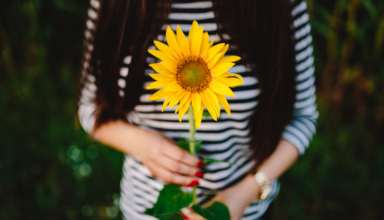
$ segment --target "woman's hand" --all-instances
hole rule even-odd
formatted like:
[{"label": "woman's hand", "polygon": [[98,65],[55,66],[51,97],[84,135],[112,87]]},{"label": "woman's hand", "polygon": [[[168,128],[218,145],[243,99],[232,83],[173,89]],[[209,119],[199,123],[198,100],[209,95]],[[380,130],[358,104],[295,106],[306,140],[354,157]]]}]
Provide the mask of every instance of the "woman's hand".
[{"label": "woman's hand", "polygon": [[145,134],[141,138],[143,142],[132,151],[134,157],[142,162],[150,170],[154,177],[156,177],[166,182],[189,186],[194,186],[198,184],[198,181],[203,175],[200,169],[202,164],[200,160],[178,146],[171,140],[156,131],[145,130]]},{"label": "woman's hand", "polygon": [[198,184],[198,180],[202,177],[202,173],[200,169],[202,165],[201,161],[196,157],[190,154],[178,146],[170,139],[158,132],[141,128],[121,121],[115,121],[103,124],[92,133],[93,138],[124,153],[131,155],[148,167],[152,175],[168,183],[172,183],[187,186],[194,186]]},{"label": "woman's hand", "polygon": [[[225,204],[229,209],[231,217],[231,220],[240,220],[244,214],[245,210],[250,204],[252,202],[256,200],[259,193],[260,189],[256,183],[251,175],[245,176],[245,178],[235,185],[231,187],[219,192],[215,197],[203,206],[208,206],[212,203],[218,201],[216,202],[221,202]],[[184,219],[195,220],[205,219],[190,210],[186,210],[182,213],[186,216]]]}]

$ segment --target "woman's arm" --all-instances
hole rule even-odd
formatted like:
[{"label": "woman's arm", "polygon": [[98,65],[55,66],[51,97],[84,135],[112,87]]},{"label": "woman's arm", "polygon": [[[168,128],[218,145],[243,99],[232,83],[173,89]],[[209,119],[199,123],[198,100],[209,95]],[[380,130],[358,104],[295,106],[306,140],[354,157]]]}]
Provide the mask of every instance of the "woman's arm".
[{"label": "woman's arm", "polygon": [[201,169],[201,163],[198,158],[181,149],[171,140],[167,138],[160,133],[155,131],[143,129],[122,121],[112,121],[103,124],[92,132],[91,135],[94,139],[116,150],[132,156],[143,163],[149,170],[152,175],[166,182],[189,186],[197,184],[198,178],[202,177]]},{"label": "woman's arm", "polygon": [[[272,180],[276,179],[282,175],[286,171],[295,163],[299,156],[296,146],[287,141],[282,139],[277,146],[275,151],[259,166],[258,171],[262,172],[267,175],[268,179]],[[236,185],[221,195],[223,201],[232,201],[236,202],[233,205],[241,207],[239,210],[241,210],[257,199],[260,192],[259,186],[255,183],[254,174],[248,174],[245,178]],[[233,198],[234,194],[238,199]]]},{"label": "woman's arm", "polygon": [[294,43],[295,66],[296,76],[296,98],[293,111],[293,118],[283,131],[282,138],[290,142],[298,151],[301,156],[308,147],[312,138],[316,131],[316,125],[319,114],[317,110],[316,100],[315,71],[312,39],[310,19],[307,8],[307,4],[305,0],[291,0],[293,3],[293,9],[291,14],[293,19],[292,27]]},{"label": "woman's arm", "polygon": [[305,0],[298,1],[292,0],[293,4],[293,8],[291,13],[293,20],[292,28],[294,40],[295,68],[296,72],[296,94],[293,112],[293,118],[283,131],[281,140],[273,154],[261,164],[258,170],[266,174],[272,180],[277,179],[296,161],[299,156],[303,154],[308,147],[312,138],[316,131],[316,125],[319,114],[317,110],[316,100],[315,73],[311,30],[311,26],[307,9],[307,4]]},{"label": "woman's arm", "polygon": [[295,68],[296,72],[295,83],[296,81],[296,95],[294,105],[292,120],[288,123],[283,132],[281,140],[273,154],[260,166],[258,170],[263,172],[272,180],[276,179],[280,176],[296,161],[299,156],[303,154],[308,147],[312,138],[316,131],[316,123],[319,115],[316,103],[315,72],[313,52],[311,29],[307,8],[307,4],[305,0],[298,1],[292,0],[293,4],[292,14],[293,20],[292,28],[294,40]]},{"label": "woman's arm", "polygon": [[264,173],[270,180],[274,180],[278,178],[293,165],[300,155],[304,153],[316,131],[316,124],[319,114],[317,110],[316,99],[315,77],[314,72],[314,62],[311,29],[307,8],[307,4],[305,0],[297,1],[291,0],[293,3],[292,14],[293,20],[292,29],[294,37],[294,46],[296,78],[296,98],[294,104],[293,117],[282,133],[282,137],[273,153],[259,166],[258,170]]},{"label": "woman's arm", "polygon": [[202,176],[200,169],[201,163],[198,159],[180,148],[171,140],[160,133],[153,131],[140,128],[123,121],[113,121],[102,124],[96,128],[95,126],[97,105],[95,101],[97,88],[96,83],[96,79],[90,67],[90,61],[94,45],[93,41],[97,26],[101,6],[99,0],[90,0],[90,4],[88,9],[85,32],[83,64],[82,68],[81,85],[82,85],[78,102],[78,116],[80,124],[85,131],[94,139],[125,154],[128,154],[140,161],[147,167],[152,175],[164,181],[184,185],[196,184],[198,179]]},{"label": "woman's arm", "polygon": [[[253,174],[248,174],[247,176],[235,185],[217,194],[216,197],[211,200],[211,202],[218,201],[225,203],[229,208],[232,220],[237,220],[241,219],[245,209],[249,206],[249,204],[257,200],[260,190],[259,186],[256,183]],[[265,173],[271,180],[278,178],[280,176],[294,164],[297,159],[299,154],[296,147],[289,142],[282,139],[279,143],[276,149],[269,158],[268,158],[260,165],[258,170]],[[197,216],[191,215],[193,220],[202,219]]]}]

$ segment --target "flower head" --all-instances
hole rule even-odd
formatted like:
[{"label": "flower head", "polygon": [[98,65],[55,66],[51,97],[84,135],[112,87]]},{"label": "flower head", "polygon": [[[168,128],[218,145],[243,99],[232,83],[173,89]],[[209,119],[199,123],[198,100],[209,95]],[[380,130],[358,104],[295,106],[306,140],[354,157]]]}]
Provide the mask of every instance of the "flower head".
[{"label": "flower head", "polygon": [[175,110],[180,121],[190,106],[192,106],[195,121],[195,125],[198,129],[200,126],[204,109],[206,108],[213,119],[217,121],[220,115],[221,105],[227,113],[231,114],[230,106],[225,96],[235,96],[231,88],[243,84],[243,79],[239,74],[228,72],[234,66],[236,61],[240,60],[240,56],[225,56],[230,45],[223,43],[214,44],[209,40],[209,36],[197,22],[193,21],[187,38],[178,25],[175,34],[169,25],[166,30],[166,37],[167,45],[155,39],[154,43],[157,50],[149,48],[148,52],[160,60],[160,62],[149,64],[155,72],[149,74],[154,81],[147,85],[145,89],[156,89],[157,91],[148,98],[151,100],[160,100],[164,99],[162,111],[166,108],[177,106]]}]

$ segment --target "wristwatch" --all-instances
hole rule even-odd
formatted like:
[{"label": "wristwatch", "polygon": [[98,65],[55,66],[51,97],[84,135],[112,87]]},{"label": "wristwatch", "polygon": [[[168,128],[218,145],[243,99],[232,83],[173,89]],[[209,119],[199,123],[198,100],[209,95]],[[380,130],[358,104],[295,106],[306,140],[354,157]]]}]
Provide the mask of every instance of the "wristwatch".
[{"label": "wristwatch", "polygon": [[267,198],[267,196],[271,193],[272,189],[272,184],[267,176],[263,172],[259,171],[254,175],[254,179],[256,183],[260,188],[261,190],[258,197],[259,200],[263,200]]}]

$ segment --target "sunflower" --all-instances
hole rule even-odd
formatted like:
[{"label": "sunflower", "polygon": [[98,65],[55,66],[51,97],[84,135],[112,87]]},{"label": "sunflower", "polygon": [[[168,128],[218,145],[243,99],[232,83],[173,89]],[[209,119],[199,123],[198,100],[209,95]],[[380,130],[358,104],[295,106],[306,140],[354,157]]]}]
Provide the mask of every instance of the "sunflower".
[{"label": "sunflower", "polygon": [[175,113],[177,113],[180,123],[184,115],[191,106],[196,128],[200,127],[204,109],[207,109],[213,120],[217,121],[220,115],[220,110],[222,106],[227,114],[231,114],[230,106],[226,98],[228,96],[235,96],[231,88],[243,84],[243,79],[239,74],[228,72],[241,57],[233,55],[225,56],[230,45],[223,43],[214,44],[209,39],[208,33],[194,20],[192,24],[187,38],[179,26],[176,27],[176,32],[175,34],[169,25],[166,29],[166,40],[167,44],[154,40],[154,44],[157,49],[150,49],[147,51],[161,62],[149,64],[154,71],[148,75],[155,81],[149,83],[145,88],[149,90],[153,89],[158,90],[149,97],[149,100],[164,100],[162,110],[176,106]]}]

